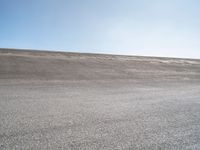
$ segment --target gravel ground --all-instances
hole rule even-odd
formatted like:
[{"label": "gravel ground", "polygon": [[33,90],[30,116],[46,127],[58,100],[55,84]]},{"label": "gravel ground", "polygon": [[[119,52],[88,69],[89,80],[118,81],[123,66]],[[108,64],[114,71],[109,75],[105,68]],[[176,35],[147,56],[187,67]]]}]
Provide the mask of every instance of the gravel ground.
[{"label": "gravel ground", "polygon": [[98,55],[66,53],[32,52],[24,51],[20,52],[13,50],[0,50],[0,149],[53,149],[90,150],[103,149],[101,150],[122,149],[126,150],[133,149],[167,149],[171,150],[176,149],[200,149],[200,60],[142,57]]}]

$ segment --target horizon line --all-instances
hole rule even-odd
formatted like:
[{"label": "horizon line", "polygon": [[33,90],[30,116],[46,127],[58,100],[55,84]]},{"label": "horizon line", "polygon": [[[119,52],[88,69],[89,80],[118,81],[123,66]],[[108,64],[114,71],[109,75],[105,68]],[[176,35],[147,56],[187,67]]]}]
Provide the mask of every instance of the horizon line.
[{"label": "horizon line", "polygon": [[123,54],[107,53],[103,53],[87,52],[83,52],[73,51],[69,51],[61,49],[56,50],[54,49],[39,49],[23,48],[14,48],[10,47],[8,48],[0,47],[0,50],[6,50],[23,51],[27,51],[38,52],[42,52],[59,53],[63,53],[80,54],[97,55],[105,55],[116,56],[133,57],[142,57],[157,58],[174,59],[179,59],[196,60],[200,60],[200,58],[196,58],[184,57],[162,56],[146,55],[141,55],[127,54]]}]

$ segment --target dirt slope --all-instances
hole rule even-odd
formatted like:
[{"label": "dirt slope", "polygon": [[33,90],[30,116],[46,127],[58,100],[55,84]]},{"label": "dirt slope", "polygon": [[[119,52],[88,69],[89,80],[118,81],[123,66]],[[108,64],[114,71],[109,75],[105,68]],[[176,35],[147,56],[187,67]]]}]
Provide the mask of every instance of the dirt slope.
[{"label": "dirt slope", "polygon": [[70,53],[16,50],[0,49],[0,150],[14,149],[31,150],[37,149],[48,150],[109,150],[113,149],[118,150],[177,150],[200,149],[200,60],[145,57],[133,56],[125,56],[90,54]]},{"label": "dirt slope", "polygon": [[200,69],[200,60],[184,59],[160,58],[149,57],[127,56],[111,55],[89,54],[74,53],[54,52],[20,50],[0,49],[0,79],[32,79],[55,80],[99,80],[122,79],[145,80],[192,80],[199,79]]}]

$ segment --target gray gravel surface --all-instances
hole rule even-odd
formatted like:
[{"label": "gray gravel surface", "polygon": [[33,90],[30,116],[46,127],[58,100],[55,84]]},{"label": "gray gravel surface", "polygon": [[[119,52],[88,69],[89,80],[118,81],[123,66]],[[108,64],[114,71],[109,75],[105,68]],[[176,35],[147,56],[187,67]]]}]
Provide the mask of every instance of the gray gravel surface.
[{"label": "gray gravel surface", "polygon": [[126,56],[104,55],[91,54],[61,53],[7,50],[1,49],[0,52],[0,149],[53,149],[90,150],[103,149],[101,150],[122,149],[126,150],[133,149],[167,149],[171,150],[176,149],[200,149],[200,60],[184,59]]}]

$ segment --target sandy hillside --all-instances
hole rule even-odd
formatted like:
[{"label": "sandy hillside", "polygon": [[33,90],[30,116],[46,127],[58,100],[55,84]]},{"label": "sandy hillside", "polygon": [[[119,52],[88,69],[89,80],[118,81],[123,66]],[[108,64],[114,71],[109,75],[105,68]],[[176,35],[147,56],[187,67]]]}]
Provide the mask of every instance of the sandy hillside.
[{"label": "sandy hillside", "polygon": [[4,49],[0,49],[0,149],[74,149],[95,149],[110,149],[174,149],[200,149],[200,60],[150,57],[109,55],[73,53]]}]

